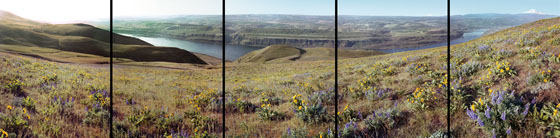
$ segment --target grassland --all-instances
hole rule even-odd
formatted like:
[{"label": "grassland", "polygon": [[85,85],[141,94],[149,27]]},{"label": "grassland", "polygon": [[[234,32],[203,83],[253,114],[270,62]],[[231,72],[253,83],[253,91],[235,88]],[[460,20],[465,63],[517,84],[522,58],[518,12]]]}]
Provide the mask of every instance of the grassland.
[{"label": "grassland", "polygon": [[12,137],[108,137],[109,127],[108,123],[109,111],[109,68],[108,64],[72,64],[60,63],[2,52],[0,52],[0,87],[2,100],[0,102],[0,128]]}]

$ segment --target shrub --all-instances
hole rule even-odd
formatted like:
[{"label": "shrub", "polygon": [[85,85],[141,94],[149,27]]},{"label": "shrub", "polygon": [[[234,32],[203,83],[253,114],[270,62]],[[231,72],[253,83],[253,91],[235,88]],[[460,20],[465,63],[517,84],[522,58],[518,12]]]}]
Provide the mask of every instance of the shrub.
[{"label": "shrub", "polygon": [[34,111],[36,110],[35,106],[36,102],[33,98],[29,97],[25,97],[27,98],[23,98],[22,102],[22,106],[29,110]]},{"label": "shrub", "polygon": [[359,128],[357,127],[357,123],[351,121],[345,124],[343,130],[342,128],[342,132],[340,132],[340,136],[338,137],[345,138],[353,138],[362,137],[359,132],[360,132]]},{"label": "shrub", "polygon": [[86,111],[86,115],[83,121],[84,124],[89,125],[103,126],[106,124],[107,120],[109,117],[109,112],[106,110],[105,110],[98,106],[95,106],[91,108],[86,107],[85,109]]},{"label": "shrub", "polygon": [[511,134],[512,131],[519,130],[523,127],[522,123],[526,120],[526,116],[529,110],[530,103],[525,104],[519,99],[514,97],[513,90],[510,94],[504,91],[499,92],[492,92],[490,98],[480,98],[471,105],[467,110],[467,115],[475,122],[481,127],[485,129],[488,134],[492,134],[493,136],[504,137]]},{"label": "shrub", "polygon": [[323,106],[321,102],[312,103],[308,103],[301,99],[301,95],[297,94],[299,95],[294,95],[292,104],[295,108],[294,111],[296,114],[296,116],[305,122],[310,123],[321,123],[329,121],[328,114],[325,107]]},{"label": "shrub", "polygon": [[304,128],[296,128],[292,130],[291,128],[287,128],[287,132],[282,134],[282,138],[302,138],[307,137],[308,133],[306,127],[302,127]]},{"label": "shrub", "polygon": [[391,108],[387,109],[379,109],[375,111],[369,116],[364,121],[365,128],[371,137],[381,137],[386,136],[386,135],[389,131],[397,126],[397,122],[400,117],[401,119],[401,112],[395,108]]},{"label": "shrub", "polygon": [[283,120],[285,117],[285,115],[273,110],[273,109],[270,108],[271,105],[269,104],[263,104],[260,106],[262,107],[257,109],[257,113],[262,120]]},{"label": "shrub", "polygon": [[457,72],[457,76],[460,77],[465,77],[473,75],[477,72],[483,68],[483,65],[480,63],[476,61],[470,61],[460,66],[460,70],[458,71]]},{"label": "shrub", "polygon": [[22,86],[25,84],[19,80],[16,79],[16,80],[11,81],[5,86],[4,87],[7,91],[12,93],[16,95],[22,95],[23,93]]},{"label": "shrub", "polygon": [[547,136],[554,137],[560,137],[560,115],[558,114],[558,110],[560,110],[560,103],[555,106],[551,103],[550,103],[543,105],[543,107],[539,110],[538,111],[536,107],[530,115],[534,117],[532,118],[542,127],[539,129],[543,129]]},{"label": "shrub", "polygon": [[538,73],[531,75],[529,75],[528,82],[529,85],[534,85],[540,83],[546,83],[552,81],[553,71],[552,72],[549,68],[547,71],[544,71],[544,70]]}]

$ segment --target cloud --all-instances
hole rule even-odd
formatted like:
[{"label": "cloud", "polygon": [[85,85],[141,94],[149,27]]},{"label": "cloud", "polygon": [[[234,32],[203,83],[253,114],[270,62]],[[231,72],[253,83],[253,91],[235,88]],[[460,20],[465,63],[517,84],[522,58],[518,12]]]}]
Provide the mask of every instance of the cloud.
[{"label": "cloud", "polygon": [[536,14],[545,14],[534,9],[531,9],[522,13]]}]

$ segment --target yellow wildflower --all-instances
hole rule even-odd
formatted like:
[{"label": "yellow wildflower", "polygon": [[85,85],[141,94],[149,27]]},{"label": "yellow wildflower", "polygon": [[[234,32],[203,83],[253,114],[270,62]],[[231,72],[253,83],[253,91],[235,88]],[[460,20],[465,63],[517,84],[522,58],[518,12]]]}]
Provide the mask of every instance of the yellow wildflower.
[{"label": "yellow wildflower", "polygon": [[489,93],[492,94],[492,89],[488,89]]},{"label": "yellow wildflower", "polygon": [[261,107],[264,107],[265,105],[266,104],[262,104]]},{"label": "yellow wildflower", "polygon": [[294,99],[293,102],[296,103],[297,103],[297,99]]},{"label": "yellow wildflower", "polygon": [[545,83],[549,81],[545,78],[543,81],[544,81]]},{"label": "yellow wildflower", "polygon": [[556,108],[560,108],[560,103],[556,105]]},{"label": "yellow wildflower", "polygon": [[7,104],[7,109],[10,110],[12,109],[12,106],[8,105]]},{"label": "yellow wildflower", "polygon": [[500,73],[503,73],[505,71],[502,69],[501,68]]},{"label": "yellow wildflower", "polygon": [[27,112],[25,108],[22,109],[24,114]]},{"label": "yellow wildflower", "polygon": [[471,108],[474,112],[475,110],[475,105],[473,104],[472,103]]},{"label": "yellow wildflower", "polygon": [[558,111],[559,110],[555,109],[553,115],[553,116],[557,116],[556,115]]},{"label": "yellow wildflower", "polygon": [[484,103],[480,97],[479,100],[478,100],[481,105],[484,105]]},{"label": "yellow wildflower", "polygon": [[507,66],[506,71],[509,71],[511,69],[508,67]]},{"label": "yellow wildflower", "polygon": [[8,137],[9,136],[7,132],[2,129],[0,129],[0,132],[3,134],[1,135],[0,136],[5,137],[3,136]]},{"label": "yellow wildflower", "polygon": [[302,106],[298,106],[300,107],[297,109],[301,110],[302,108]]},{"label": "yellow wildflower", "polygon": [[272,105],[270,104],[266,105],[269,107]]}]

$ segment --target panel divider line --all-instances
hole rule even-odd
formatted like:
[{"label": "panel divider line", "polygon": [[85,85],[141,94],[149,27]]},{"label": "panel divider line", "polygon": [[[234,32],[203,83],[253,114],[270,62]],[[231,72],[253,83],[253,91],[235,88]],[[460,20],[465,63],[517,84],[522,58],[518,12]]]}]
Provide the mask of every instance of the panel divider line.
[{"label": "panel divider line", "polygon": [[110,95],[110,106],[109,111],[110,109],[109,126],[109,134],[111,138],[115,137],[114,136],[113,131],[113,108],[113,0],[110,0],[110,29],[109,27],[110,33]]},{"label": "panel divider line", "polygon": [[334,85],[335,97],[335,134],[334,132],[335,137],[338,137],[338,119],[338,100],[339,102],[338,93],[338,0],[335,0],[335,43],[334,41],[335,47],[335,81]]},{"label": "panel divider line", "polygon": [[450,137],[451,137],[451,126],[450,128],[451,122],[451,116],[450,112],[451,108],[450,109],[451,99],[451,82],[450,84],[451,79],[451,75],[450,68],[451,68],[450,63],[451,60],[449,59],[451,58],[450,53],[450,46],[451,48],[450,41],[450,0],[447,0],[447,86],[448,84],[447,89],[447,136]]},{"label": "panel divider line", "polygon": [[225,101],[226,103],[225,94],[225,69],[226,63],[225,56],[226,58],[225,51],[226,40],[225,18],[225,0],[222,0],[222,42],[222,137],[225,138],[226,134],[225,135],[226,128],[225,121],[226,116]]}]

